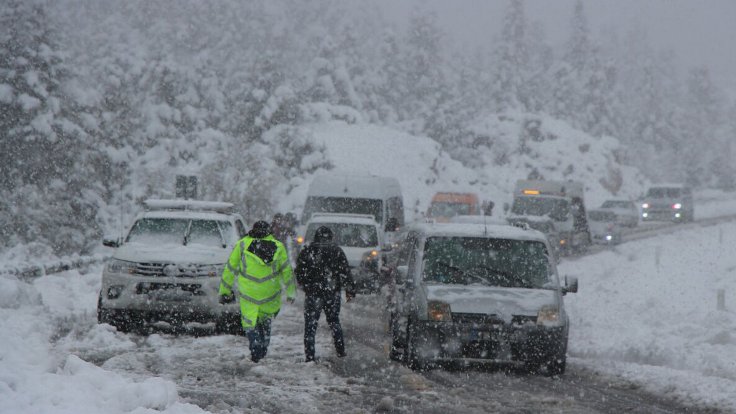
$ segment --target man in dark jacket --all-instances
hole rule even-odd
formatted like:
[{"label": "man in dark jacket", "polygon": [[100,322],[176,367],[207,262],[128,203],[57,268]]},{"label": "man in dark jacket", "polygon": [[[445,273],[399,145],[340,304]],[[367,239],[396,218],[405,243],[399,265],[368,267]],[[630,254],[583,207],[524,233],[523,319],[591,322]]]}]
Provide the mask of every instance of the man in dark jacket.
[{"label": "man in dark jacket", "polygon": [[336,352],[339,357],[345,357],[345,346],[339,316],[341,301],[341,291],[344,287],[346,294],[346,301],[350,301],[355,295],[355,288],[351,277],[347,259],[341,248],[332,242],[333,234],[329,227],[322,226],[316,230],[313,242],[301,251],[297,259],[296,276],[298,284],[302,287],[305,293],[305,332],[304,341],[306,362],[313,361],[315,357],[315,336],[321,312],[324,310],[327,322],[331,328]]}]

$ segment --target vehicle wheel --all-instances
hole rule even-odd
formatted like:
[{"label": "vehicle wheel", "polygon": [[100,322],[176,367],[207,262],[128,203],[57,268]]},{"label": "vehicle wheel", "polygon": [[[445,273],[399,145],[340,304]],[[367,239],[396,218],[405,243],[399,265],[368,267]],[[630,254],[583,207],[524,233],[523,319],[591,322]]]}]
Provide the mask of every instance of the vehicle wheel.
[{"label": "vehicle wheel", "polygon": [[566,355],[558,355],[549,360],[546,364],[547,373],[546,371],[547,376],[558,376],[564,374],[566,367]]},{"label": "vehicle wheel", "polygon": [[541,369],[541,363],[540,363],[536,360],[527,360],[529,361],[524,361],[524,370],[530,374],[538,374]]},{"label": "vehicle wheel", "polygon": [[109,309],[103,308],[102,303],[102,295],[98,296],[97,311],[97,320],[98,324],[104,324],[102,323],[112,324],[111,322],[112,318]]},{"label": "vehicle wheel", "polygon": [[402,341],[401,334],[401,330],[399,325],[398,318],[392,311],[389,317],[389,331],[391,335],[392,339],[389,351],[389,359],[397,361],[402,361],[404,356],[405,345],[405,341]]},{"label": "vehicle wheel", "polygon": [[426,362],[419,356],[416,349],[419,338],[414,324],[409,321],[407,328],[407,336],[405,354],[406,362],[409,368],[413,370],[422,371],[427,368]]}]

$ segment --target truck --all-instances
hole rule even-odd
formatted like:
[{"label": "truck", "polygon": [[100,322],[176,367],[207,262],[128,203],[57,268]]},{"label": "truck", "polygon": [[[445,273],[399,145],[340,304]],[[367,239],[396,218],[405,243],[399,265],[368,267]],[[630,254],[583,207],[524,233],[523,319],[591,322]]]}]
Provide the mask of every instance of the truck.
[{"label": "truck", "polygon": [[558,233],[558,251],[562,254],[567,254],[585,251],[591,243],[591,239],[584,199],[584,188],[582,183],[573,181],[518,180],[515,186],[513,201],[508,220],[515,222],[525,221],[534,222],[541,220],[550,220]]}]

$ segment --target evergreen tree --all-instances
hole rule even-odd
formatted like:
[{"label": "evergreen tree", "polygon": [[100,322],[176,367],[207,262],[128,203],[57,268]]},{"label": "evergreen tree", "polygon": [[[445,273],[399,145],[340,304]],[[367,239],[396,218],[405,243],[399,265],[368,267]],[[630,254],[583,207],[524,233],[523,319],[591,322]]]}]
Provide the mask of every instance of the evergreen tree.
[{"label": "evergreen tree", "polygon": [[527,24],[523,0],[509,0],[502,28],[501,37],[495,52],[495,74],[492,92],[496,107],[500,110],[511,108],[527,109],[531,107],[529,86],[528,81],[530,77],[529,64],[529,55],[527,33]]},{"label": "evergreen tree", "polygon": [[74,101],[64,88],[64,84],[71,76],[64,64],[43,3],[11,1],[0,10],[0,118],[0,162],[3,166],[3,173],[0,177],[0,243],[10,245],[20,242],[47,241],[57,253],[83,250],[89,246],[89,241],[98,231],[95,221],[97,196],[93,192],[99,188],[89,184],[88,168],[94,163],[104,164],[104,160],[92,154],[91,149],[94,145],[89,135],[95,128],[95,122],[88,117],[86,125],[81,122],[85,116],[83,104]]}]

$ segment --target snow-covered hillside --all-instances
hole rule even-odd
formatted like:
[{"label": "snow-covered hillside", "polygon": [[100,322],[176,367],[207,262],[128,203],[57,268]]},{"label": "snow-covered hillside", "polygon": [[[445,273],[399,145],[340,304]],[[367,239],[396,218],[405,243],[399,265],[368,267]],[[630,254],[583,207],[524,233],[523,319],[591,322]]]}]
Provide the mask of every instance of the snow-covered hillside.
[{"label": "snow-covered hillside", "polygon": [[[518,113],[485,119],[475,126],[476,134],[483,143],[475,152],[480,165],[466,165],[454,159],[435,141],[427,137],[417,136],[391,128],[364,123],[351,123],[336,121],[311,124],[302,126],[318,145],[324,145],[326,159],[334,168],[327,171],[320,169],[315,173],[346,174],[368,174],[397,177],[401,183],[409,219],[416,218],[425,211],[432,195],[438,191],[476,192],[482,200],[493,200],[500,211],[502,204],[511,201],[514,182],[535,173],[547,179],[578,180],[585,183],[587,200],[591,207],[612,196],[634,198],[642,194],[648,182],[635,168],[622,165],[618,161],[619,143],[612,138],[597,139],[564,123],[545,116]],[[293,189],[278,207],[283,211],[301,210],[312,173],[291,180],[290,185]],[[497,154],[505,154],[502,161],[491,159]]]}]

